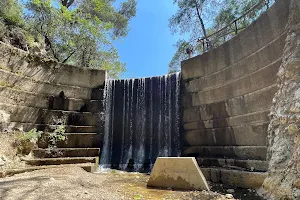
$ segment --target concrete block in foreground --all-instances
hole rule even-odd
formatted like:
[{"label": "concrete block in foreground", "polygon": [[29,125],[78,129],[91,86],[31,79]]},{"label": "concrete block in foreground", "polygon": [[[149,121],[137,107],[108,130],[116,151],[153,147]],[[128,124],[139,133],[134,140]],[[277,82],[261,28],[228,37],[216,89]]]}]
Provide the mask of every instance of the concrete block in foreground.
[{"label": "concrete block in foreground", "polygon": [[156,161],[152,170],[147,186],[152,187],[156,187],[169,188],[183,190],[208,190],[209,192],[209,187],[204,176],[203,175],[194,157],[159,157]]}]

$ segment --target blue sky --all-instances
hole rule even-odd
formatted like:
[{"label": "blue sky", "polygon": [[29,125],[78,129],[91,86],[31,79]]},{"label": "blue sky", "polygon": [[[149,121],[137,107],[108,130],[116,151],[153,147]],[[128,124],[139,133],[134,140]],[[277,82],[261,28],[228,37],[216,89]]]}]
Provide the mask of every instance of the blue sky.
[{"label": "blue sky", "polygon": [[172,0],[138,0],[137,5],[137,12],[136,17],[132,19],[129,26],[130,30],[127,36],[119,41],[115,42],[117,48],[122,62],[126,63],[127,71],[122,78],[145,77],[167,74],[168,70],[168,64],[170,61],[176,50],[173,45],[177,42],[178,37],[172,35],[168,27],[168,20],[176,11],[176,6],[174,6]]}]

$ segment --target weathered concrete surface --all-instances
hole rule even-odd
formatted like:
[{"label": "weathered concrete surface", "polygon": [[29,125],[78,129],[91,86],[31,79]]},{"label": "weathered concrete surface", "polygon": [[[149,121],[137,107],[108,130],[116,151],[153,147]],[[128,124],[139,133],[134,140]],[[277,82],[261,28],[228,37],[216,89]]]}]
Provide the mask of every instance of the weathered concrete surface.
[{"label": "weathered concrete surface", "polygon": [[197,161],[199,165],[205,167],[205,166],[212,167],[222,167],[230,169],[244,170],[247,171],[260,171],[264,172],[267,170],[268,166],[268,165],[267,161],[255,160],[238,160],[234,159],[214,158],[197,158]]},{"label": "weathered concrete surface", "polygon": [[288,18],[289,2],[285,0],[286,1],[277,1],[275,5],[270,8],[268,12],[264,13],[259,19],[252,24],[245,30],[236,37],[234,37],[231,41],[226,43],[215,49],[200,56],[195,57],[182,63],[182,76],[184,80],[186,80],[204,76],[215,72],[231,66],[231,65],[240,61],[250,55],[255,53],[262,48],[264,48],[273,41],[285,32],[285,28]]},{"label": "weathered concrete surface", "polygon": [[56,124],[69,125],[86,126],[84,125],[91,126],[95,126],[97,123],[97,119],[98,113],[82,112],[68,111],[56,110],[42,109],[33,107],[29,107],[16,105],[6,104],[0,103],[0,109],[10,115],[10,120],[13,122],[31,123],[42,124]]},{"label": "weathered concrete surface", "polygon": [[[76,132],[78,133],[65,133],[66,139],[65,141],[61,141],[56,144],[57,147],[61,149],[71,149],[78,148],[82,149],[91,148],[98,148],[101,146],[100,143],[100,135],[96,133],[82,133]],[[41,148],[48,148],[49,141],[41,139],[38,142],[38,147]]]},{"label": "weathered concrete surface", "polygon": [[[57,127],[57,125],[64,125],[66,133],[67,139],[56,144],[58,148],[42,149],[49,147],[49,138],[38,141],[39,149],[34,150],[34,155],[39,158],[27,162],[27,164],[40,165],[79,163],[84,162],[90,162],[92,157],[99,156],[99,148],[101,144],[100,137],[103,132],[103,118],[102,114],[103,108],[103,89],[106,76],[106,72],[102,70],[90,69],[67,65],[33,55],[0,42],[0,116],[2,112],[9,117],[9,122],[4,122],[0,117],[0,130],[11,131],[29,131],[34,128],[46,132],[53,132]],[[50,157],[63,157],[60,159],[53,159]],[[49,157],[49,159],[38,159],[42,157]],[[69,160],[67,157],[73,157]]]},{"label": "weathered concrete surface", "polygon": [[106,77],[106,71],[86,68],[78,67],[73,66],[59,63],[55,61],[47,59],[43,59],[34,55],[29,54],[26,52],[16,48],[10,46],[0,42],[0,60],[1,66],[0,68],[29,77],[35,81],[48,82],[59,84],[82,87],[91,88],[97,87],[103,85]]},{"label": "weathered concrete surface", "polygon": [[[16,122],[10,122],[8,128],[10,130],[14,130],[29,131],[34,128],[38,129],[39,130],[49,132],[53,131],[58,127],[52,124],[38,124],[34,123]],[[99,128],[95,126],[83,126],[65,125],[65,129],[67,133],[100,133],[102,132],[99,132]]]},{"label": "weathered concrete surface", "polygon": [[268,149],[269,167],[268,176],[265,180],[263,186],[267,193],[267,198],[272,199],[300,199],[300,106],[299,102],[300,96],[300,0],[291,0],[289,21],[287,26],[288,34],[283,55],[283,60],[278,73],[278,86],[279,88],[274,98],[271,113],[271,121],[268,132],[269,145]]},{"label": "weathered concrete surface", "polygon": [[226,158],[239,159],[246,160],[244,159],[259,160],[266,160],[267,147],[265,146],[191,146],[189,147],[185,147],[183,151],[183,155],[188,156],[204,157],[221,158]]},{"label": "weathered concrete surface", "polygon": [[171,188],[185,190],[209,190],[209,187],[201,171],[196,162],[195,158],[191,157],[182,158],[168,157],[159,157],[156,161],[152,170],[147,186],[154,187]]},{"label": "weathered concrete surface", "polygon": [[[248,170],[253,168],[253,172],[239,174],[236,179],[227,182],[242,187],[260,187],[266,174],[253,174],[253,180],[250,173],[267,171],[266,156],[268,128],[270,121],[269,115],[273,97],[277,90],[276,75],[282,62],[285,43],[288,32],[286,28],[290,11],[290,0],[278,1],[258,19],[247,28],[232,39],[224,44],[208,52],[182,62],[181,69],[183,78],[181,100],[184,147],[183,155],[197,157],[200,166],[224,167],[222,162],[230,162],[237,169],[244,168]],[[215,180],[222,182],[226,182],[220,179]],[[252,181],[247,181],[247,177]]]},{"label": "weathered concrete surface", "polygon": [[251,188],[256,189],[260,188],[267,174],[268,173],[260,172],[251,172],[235,170],[230,170],[222,168],[201,168],[204,176],[205,176],[207,180],[216,183],[221,183],[232,186],[237,186],[243,188]]},{"label": "weathered concrete surface", "polygon": [[66,97],[70,98],[83,99],[90,99],[91,97],[91,92],[92,92],[90,88],[80,87],[76,86],[64,85],[52,83],[47,80],[36,81],[29,77],[24,76],[20,74],[16,74],[9,71],[7,71],[0,69],[0,85],[3,86],[20,91],[26,92],[30,92],[43,95],[52,96],[58,95],[61,91],[63,91]]},{"label": "weathered concrete surface", "polygon": [[203,146],[261,146],[266,145],[267,131],[268,126],[269,122],[265,123],[251,124],[246,124],[234,127],[228,127],[212,129],[205,129],[199,130],[187,131],[184,136],[184,141],[187,145],[196,146],[202,145]]},{"label": "weathered concrete surface", "polygon": [[[0,102],[2,103],[14,105],[18,105],[22,106],[38,108],[60,110],[64,110],[61,108],[53,106],[50,109],[50,99],[53,98],[57,98],[53,96],[47,96],[49,95],[38,93],[28,92],[20,90],[18,90],[8,87],[1,87],[0,85]],[[72,111],[78,111],[91,112],[95,113],[100,111],[103,110],[103,101],[99,100],[79,99],[71,98],[67,98],[68,103],[66,107],[64,107],[65,110]],[[54,93],[52,94],[58,94],[56,95],[57,97],[59,93]]]}]

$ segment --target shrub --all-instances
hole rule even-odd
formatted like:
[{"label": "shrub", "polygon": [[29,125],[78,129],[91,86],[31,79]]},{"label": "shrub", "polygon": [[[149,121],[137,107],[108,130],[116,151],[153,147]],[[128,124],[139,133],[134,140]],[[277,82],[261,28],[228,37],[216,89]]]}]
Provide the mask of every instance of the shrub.
[{"label": "shrub", "polygon": [[47,137],[48,137],[48,148],[52,148],[57,147],[57,143],[63,141],[67,140],[66,139],[65,132],[65,127],[63,125],[59,125],[52,133],[49,133]]},{"label": "shrub", "polygon": [[38,139],[41,137],[42,131],[37,131],[36,127],[28,132],[22,132],[16,133],[14,145],[17,149],[17,153],[20,154],[24,155],[28,155],[36,146]]}]

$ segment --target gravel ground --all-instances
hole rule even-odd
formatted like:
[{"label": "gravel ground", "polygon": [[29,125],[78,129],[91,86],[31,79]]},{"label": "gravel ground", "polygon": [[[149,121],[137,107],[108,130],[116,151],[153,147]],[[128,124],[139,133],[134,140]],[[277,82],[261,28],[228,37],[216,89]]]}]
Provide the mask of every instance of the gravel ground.
[{"label": "gravel ground", "polygon": [[90,199],[104,200],[141,199],[163,199],[167,200],[184,199],[219,200],[231,199],[215,192],[197,191],[188,192],[167,190],[151,189],[146,188],[146,184],[149,177],[148,175],[136,173],[129,173],[114,171],[103,173],[89,173],[78,167],[69,167],[67,168],[56,168],[40,170],[16,175],[0,179],[0,199],[7,200],[44,200],[48,199],[59,200]]}]

